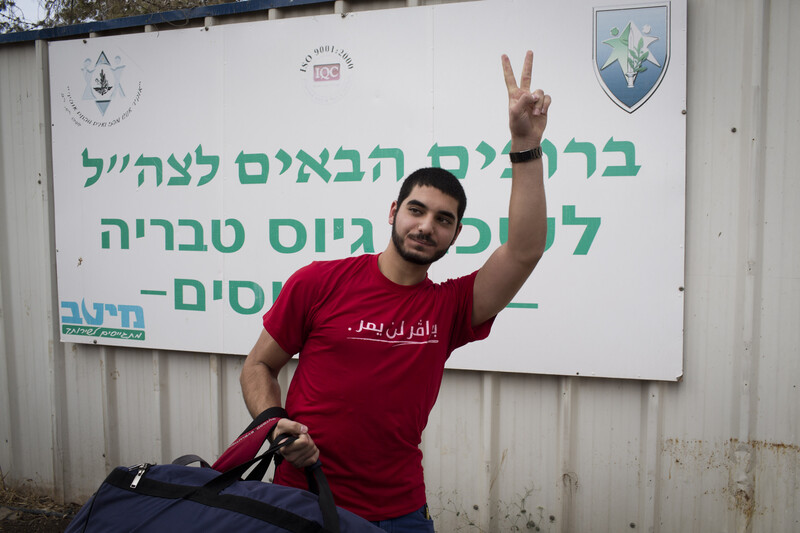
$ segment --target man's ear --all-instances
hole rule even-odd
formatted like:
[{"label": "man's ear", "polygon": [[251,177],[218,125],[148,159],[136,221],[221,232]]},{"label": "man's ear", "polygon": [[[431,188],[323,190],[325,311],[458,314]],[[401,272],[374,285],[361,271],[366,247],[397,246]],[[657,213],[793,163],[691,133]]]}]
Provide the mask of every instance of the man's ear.
[{"label": "man's ear", "polygon": [[388,221],[391,226],[394,222],[394,219],[396,215],[397,211],[397,202],[393,201],[391,205],[390,210]]}]

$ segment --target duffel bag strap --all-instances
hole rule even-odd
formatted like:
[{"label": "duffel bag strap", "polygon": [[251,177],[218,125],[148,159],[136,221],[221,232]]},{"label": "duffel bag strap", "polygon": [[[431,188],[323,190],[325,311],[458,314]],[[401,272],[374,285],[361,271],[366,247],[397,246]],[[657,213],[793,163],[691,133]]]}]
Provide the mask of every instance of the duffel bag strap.
[{"label": "duffel bag strap", "polygon": [[173,465],[187,466],[195,462],[199,462],[202,468],[211,468],[208,462],[198,456],[194,454],[188,454],[179,457],[172,461]]},{"label": "duffel bag strap", "polygon": [[[268,466],[276,452],[281,448],[295,441],[297,437],[287,434],[283,434],[275,438],[271,446],[262,454],[214,478],[194,492],[207,492],[218,494],[241,478],[248,469],[256,463],[263,462]],[[328,483],[321,468],[321,464],[318,460],[314,465],[306,469],[307,478],[314,481],[314,487],[310,486],[311,491],[318,495],[318,500],[323,518],[323,527],[332,533],[340,533],[339,518],[334,499]]]},{"label": "duffel bag strap", "polygon": [[289,416],[285,409],[281,407],[270,407],[259,414],[242,433],[239,437],[243,436],[257,427],[266,421],[275,418],[288,418]]},{"label": "duffel bag strap", "polygon": [[263,453],[229,470],[214,478],[204,485],[204,488],[216,493],[220,492],[241,478],[249,468],[260,462],[265,462],[268,466],[275,453],[281,448],[295,441],[297,437],[288,434],[284,434],[275,439],[272,445]]},{"label": "duffel bag strap", "polygon": [[339,519],[331,489],[323,472],[321,463],[318,459],[314,464],[305,469],[307,479],[310,491],[318,495],[320,506],[323,516],[323,523],[326,528],[337,533],[339,532]]},{"label": "duffel bag strap", "polygon": [[[201,467],[214,469],[223,472],[235,466],[232,462],[240,462],[254,457],[258,450],[263,444],[269,433],[275,426],[280,419],[289,416],[282,407],[272,407],[260,413],[229,447],[217,461],[213,467],[202,458],[194,454],[189,454],[179,457],[172,461],[174,465],[186,466],[195,462],[199,462]],[[251,457],[246,457],[248,452],[243,450],[242,442],[249,437],[257,438],[262,437],[261,441],[256,441],[258,446],[252,453]],[[256,443],[249,443],[248,448],[254,447]],[[266,428],[259,428],[266,423]],[[258,479],[263,479],[263,472]],[[237,459],[231,456],[237,454]]]},{"label": "duffel bag strap", "polygon": [[259,414],[244,431],[222,454],[212,466],[216,471],[225,472],[255,457],[262,446],[267,440],[267,436],[277,424],[280,419],[288,417],[285,410],[279,407],[272,407]]}]

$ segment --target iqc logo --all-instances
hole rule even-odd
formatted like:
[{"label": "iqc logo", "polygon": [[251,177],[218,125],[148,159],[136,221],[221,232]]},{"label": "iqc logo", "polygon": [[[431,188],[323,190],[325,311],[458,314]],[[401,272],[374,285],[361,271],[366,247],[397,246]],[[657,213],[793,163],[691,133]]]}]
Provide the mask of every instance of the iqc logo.
[{"label": "iqc logo", "polygon": [[129,340],[145,340],[145,329],[144,311],[142,307],[137,305],[119,305],[99,303],[93,303],[91,312],[87,307],[85,299],[79,304],[75,301],[61,301],[61,310],[62,334]]},{"label": "iqc logo", "polygon": [[313,70],[313,77],[315,82],[336,81],[340,79],[341,69],[341,64],[334,64],[314,65]]},{"label": "iqc logo", "polygon": [[614,9],[594,8],[593,66],[599,83],[608,96],[620,107],[630,113],[642,106],[655,92],[663,79],[666,72],[670,54],[670,3],[666,2]]},{"label": "iqc logo", "polygon": [[309,93],[316,99],[324,103],[333,103],[342,99],[348,92],[355,68],[355,64],[348,51],[333,45],[323,45],[314,49],[304,57],[299,70],[304,77],[306,87]]}]

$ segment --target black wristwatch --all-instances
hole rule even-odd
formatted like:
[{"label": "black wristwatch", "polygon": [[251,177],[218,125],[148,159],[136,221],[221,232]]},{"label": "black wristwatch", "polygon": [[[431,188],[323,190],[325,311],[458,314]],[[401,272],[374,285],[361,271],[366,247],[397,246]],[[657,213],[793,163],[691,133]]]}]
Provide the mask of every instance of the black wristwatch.
[{"label": "black wristwatch", "polygon": [[510,152],[509,155],[511,163],[517,163],[526,162],[532,160],[538,159],[542,157],[542,149],[540,145],[535,148],[518,152]]}]

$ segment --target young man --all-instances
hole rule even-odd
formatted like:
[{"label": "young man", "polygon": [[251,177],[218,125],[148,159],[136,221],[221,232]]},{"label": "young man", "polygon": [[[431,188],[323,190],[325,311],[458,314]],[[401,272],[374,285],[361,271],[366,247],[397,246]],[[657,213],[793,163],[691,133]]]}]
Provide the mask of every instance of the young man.
[{"label": "young man", "polygon": [[[429,265],[444,255],[460,233],[466,198],[457,178],[442,169],[420,169],[407,178],[388,214],[393,236],[383,254],[312,263],[296,272],[287,282],[272,308],[264,315],[264,330],[243,365],[241,381],[245,402],[253,417],[270,408],[276,419],[273,434],[292,433],[300,438],[282,451],[285,460],[276,471],[275,482],[305,488],[303,469],[321,457],[338,505],[394,531],[434,531],[427,512],[420,445],[422,431],[437,397],[446,359],[456,347],[488,336],[494,316],[510,302],[543,255],[546,238],[546,212],[540,144],[545,130],[550,99],[541,89],[530,93],[533,53],[527,52],[518,86],[507,55],[501,58],[508,92],[512,171],[508,237],[479,270],[467,276],[436,285],[427,278]],[[301,355],[282,410],[278,373],[295,352]]]}]

